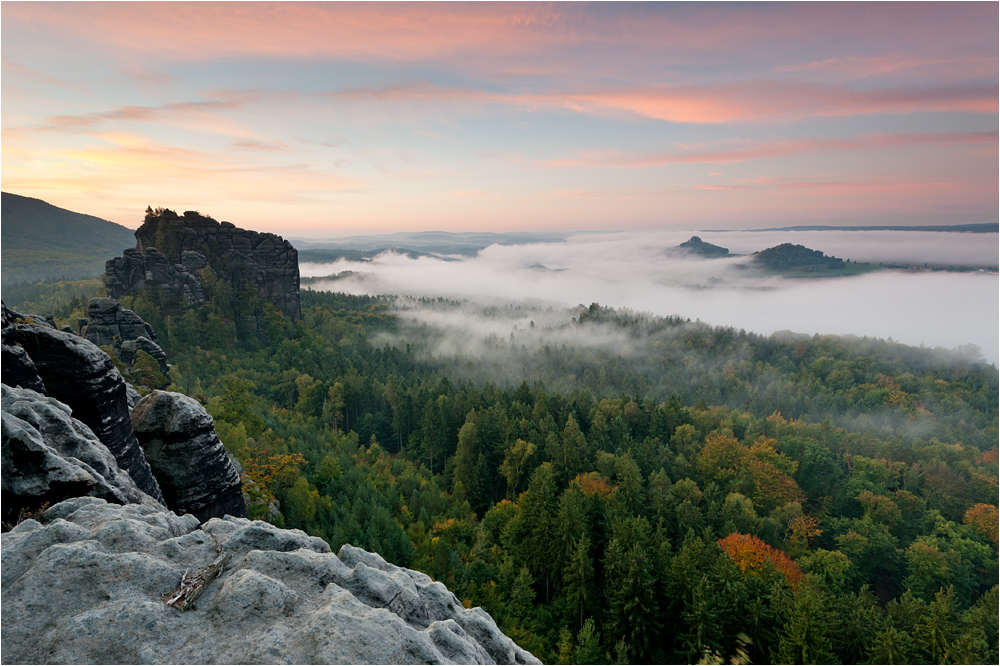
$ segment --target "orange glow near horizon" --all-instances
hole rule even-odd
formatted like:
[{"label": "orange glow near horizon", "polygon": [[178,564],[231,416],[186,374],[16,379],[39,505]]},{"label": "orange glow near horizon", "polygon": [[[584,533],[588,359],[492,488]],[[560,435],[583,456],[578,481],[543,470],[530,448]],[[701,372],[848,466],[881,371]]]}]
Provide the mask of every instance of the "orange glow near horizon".
[{"label": "orange glow near horizon", "polygon": [[2,7],[2,189],[135,227],[147,205],[200,210],[246,227],[305,237],[415,230],[578,230],[793,224],[929,224],[995,221],[998,213],[998,147],[997,6],[989,4],[620,4],[600,5],[472,3],[4,3]]}]

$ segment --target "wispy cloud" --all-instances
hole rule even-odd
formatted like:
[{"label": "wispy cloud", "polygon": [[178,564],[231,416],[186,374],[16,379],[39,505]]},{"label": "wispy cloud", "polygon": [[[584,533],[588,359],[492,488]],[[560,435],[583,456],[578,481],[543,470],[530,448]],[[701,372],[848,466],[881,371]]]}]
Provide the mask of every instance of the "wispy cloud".
[{"label": "wispy cloud", "polygon": [[122,106],[99,112],[74,115],[58,115],[47,118],[43,123],[25,128],[43,131],[79,131],[110,123],[130,122],[143,123],[166,123],[177,122],[181,119],[204,119],[210,114],[242,107],[261,99],[260,93],[245,93],[226,99],[201,100],[171,103],[158,106]]},{"label": "wispy cloud", "polygon": [[890,54],[892,55],[867,57],[855,56],[839,57],[777,67],[774,71],[779,72],[834,72],[847,74],[853,77],[862,78],[881,76],[907,70],[945,65],[958,65],[967,71],[971,68],[980,75],[990,72],[995,73],[998,62],[997,58],[972,57],[956,58],[932,58],[903,54]]},{"label": "wispy cloud", "polygon": [[642,152],[611,150],[581,151],[576,157],[539,161],[540,166],[552,168],[593,168],[634,169],[665,166],[671,164],[709,163],[716,164],[731,164],[745,161],[813,154],[822,152],[870,150],[919,145],[997,145],[998,136],[997,132],[972,132],[966,133],[923,134],[870,134],[850,139],[804,139],[743,142],[731,149],[696,149],[665,152]]},{"label": "wispy cloud", "polygon": [[623,114],[671,122],[700,124],[785,122],[810,117],[828,117],[858,115],[956,111],[980,113],[997,113],[997,84],[958,84],[935,86],[885,87],[859,90],[849,86],[803,82],[780,82],[772,79],[711,85],[614,87],[591,90],[508,93],[469,88],[441,87],[425,81],[372,88],[355,88],[324,93],[329,99],[391,103],[496,103],[527,109],[562,109],[590,115]]}]

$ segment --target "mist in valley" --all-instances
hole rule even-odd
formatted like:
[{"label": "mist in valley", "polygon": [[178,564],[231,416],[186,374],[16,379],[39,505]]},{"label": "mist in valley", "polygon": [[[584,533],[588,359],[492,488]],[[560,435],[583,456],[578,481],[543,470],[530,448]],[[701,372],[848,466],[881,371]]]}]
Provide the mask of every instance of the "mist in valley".
[{"label": "mist in valley", "polygon": [[582,331],[571,326],[579,306],[593,303],[664,317],[676,317],[768,335],[782,330],[808,335],[845,335],[893,340],[907,345],[953,349],[975,344],[989,363],[999,362],[1000,316],[998,278],[989,272],[966,272],[885,270],[849,277],[809,279],[767,275],[755,269],[749,253],[787,241],[857,262],[988,266],[997,259],[997,234],[879,231],[805,231],[801,232],[698,232],[702,239],[744,256],[706,259],[672,251],[693,232],[580,234],[561,242],[488,246],[473,257],[410,257],[388,251],[369,261],[339,261],[329,264],[301,264],[303,277],[342,276],[337,279],[316,281],[309,288],[360,294],[396,294],[419,298],[442,298],[465,302],[461,307],[431,308],[410,300],[400,316],[415,326],[437,331],[434,354],[473,360],[488,358],[482,341],[495,338],[509,344],[511,333],[525,351],[560,345],[628,351],[631,341],[619,331]]}]

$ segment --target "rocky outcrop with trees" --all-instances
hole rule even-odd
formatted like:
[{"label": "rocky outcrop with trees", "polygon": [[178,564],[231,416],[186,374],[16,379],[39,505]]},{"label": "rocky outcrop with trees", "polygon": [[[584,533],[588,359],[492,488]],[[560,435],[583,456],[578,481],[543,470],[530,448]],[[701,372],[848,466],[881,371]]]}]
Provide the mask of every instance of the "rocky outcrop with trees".
[{"label": "rocky outcrop with trees", "polygon": [[180,216],[169,209],[147,209],[144,222],[135,233],[137,244],[135,249],[126,250],[123,255],[107,262],[105,283],[107,296],[121,300],[148,290],[154,292],[159,305],[167,310],[179,311],[188,307],[200,307],[215,298],[233,298],[259,301],[240,304],[260,318],[262,303],[270,303],[281,313],[293,319],[301,317],[297,251],[289,242],[276,235],[241,229],[228,222],[220,222],[191,210]]},{"label": "rocky outcrop with trees", "polygon": [[90,301],[87,311],[87,317],[80,320],[80,335],[100,347],[112,347],[123,362],[129,366],[134,366],[139,350],[149,354],[157,363],[160,372],[166,374],[169,369],[166,355],[159,345],[153,327],[132,311],[124,308],[118,301],[110,298],[95,298]]}]

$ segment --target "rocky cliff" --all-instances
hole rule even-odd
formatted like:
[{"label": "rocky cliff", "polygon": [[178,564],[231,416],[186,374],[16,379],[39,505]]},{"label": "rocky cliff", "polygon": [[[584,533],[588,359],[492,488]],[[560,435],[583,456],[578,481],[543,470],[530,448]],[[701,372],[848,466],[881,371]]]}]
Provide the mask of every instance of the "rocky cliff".
[{"label": "rocky cliff", "polygon": [[215,433],[211,417],[197,401],[176,393],[150,392],[129,411],[128,387],[107,355],[87,339],[3,307],[4,377],[24,382],[20,387],[0,386],[2,427],[2,502],[5,533],[0,537],[2,614],[0,618],[0,661],[11,663],[540,663],[503,634],[481,608],[466,609],[446,587],[423,574],[391,565],[377,555],[345,545],[336,556],[323,540],[246,518],[239,475]]},{"label": "rocky cliff", "polygon": [[99,347],[110,346],[114,348],[123,362],[130,366],[134,364],[137,351],[144,351],[156,360],[162,373],[166,374],[169,369],[166,355],[157,343],[154,329],[131,310],[126,309],[116,300],[109,298],[95,298],[90,301],[87,311],[87,317],[79,319],[80,335]]},{"label": "rocky cliff", "polygon": [[211,298],[206,281],[222,281],[237,293],[249,290],[290,318],[297,319],[301,316],[297,251],[289,242],[273,234],[240,229],[227,222],[220,222],[192,211],[180,216],[169,210],[148,210],[143,224],[135,232],[137,248],[126,250],[121,257],[107,261],[105,282],[107,296],[118,300],[148,290],[159,291],[162,303],[182,307],[199,307]]},{"label": "rocky cliff", "polygon": [[156,500],[139,489],[129,474],[119,467],[116,459],[87,425],[72,417],[72,411],[64,404],[30,389],[16,388],[0,385],[2,409],[2,494],[3,522],[13,524],[22,512],[31,512],[44,505],[79,496],[92,496],[119,504],[134,503],[158,506]]},{"label": "rocky cliff", "polygon": [[[2,663],[484,663],[534,664],[539,662],[504,635],[481,608],[466,609],[446,587],[423,574],[389,564],[377,555],[346,545],[334,556],[326,542],[301,532],[228,515],[200,520],[197,515],[172,513],[139,490],[103,444],[62,403],[29,390],[2,387],[3,463],[3,505],[7,526],[15,522],[7,508],[30,508],[32,517],[20,521],[0,537],[3,612],[0,620]],[[134,409],[141,441],[161,440],[147,448],[165,489],[184,475],[165,471],[160,462],[172,453],[168,441],[186,439],[178,427],[191,419],[205,426],[206,416],[181,396],[153,393]],[[175,442],[173,452],[199,462],[211,457],[214,449]],[[38,503],[63,499],[50,507]],[[172,463],[181,469],[187,460]]]},{"label": "rocky cliff", "polygon": [[509,663],[540,663],[499,631],[494,622],[481,608],[466,609],[445,586],[420,573],[391,565],[377,555],[345,545],[336,556],[325,542],[297,530],[282,530],[263,522],[232,518],[213,518],[200,526],[197,519],[135,504],[116,506],[90,496],[62,502],[46,510],[39,521],[27,520],[2,536],[3,663]]},{"label": "rocky cliff", "polygon": [[154,391],[137,402],[131,413],[132,428],[142,448],[144,455],[160,485],[166,504],[179,514],[190,513],[203,521],[215,516],[233,515],[240,516],[246,515],[246,508],[242,493],[240,476],[231,463],[226,450],[216,434],[212,418],[196,400],[182,394],[159,391]]},{"label": "rocky cliff", "polygon": [[163,500],[160,490],[132,430],[125,382],[109,356],[92,343],[78,335],[34,324],[20,324],[13,327],[13,336],[30,357],[44,385],[46,394],[70,407],[75,418],[86,424],[115,457],[120,467],[127,471],[141,490],[158,500]]}]

